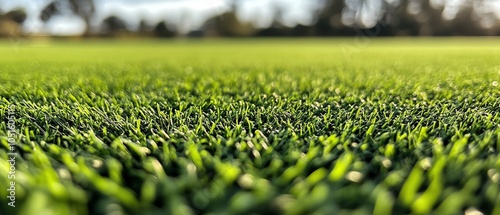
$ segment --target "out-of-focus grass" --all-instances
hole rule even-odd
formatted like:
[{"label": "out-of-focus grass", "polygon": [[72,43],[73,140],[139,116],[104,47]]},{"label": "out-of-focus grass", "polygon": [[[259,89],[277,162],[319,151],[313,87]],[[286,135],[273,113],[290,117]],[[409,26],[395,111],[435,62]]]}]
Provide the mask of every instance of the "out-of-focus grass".
[{"label": "out-of-focus grass", "polygon": [[[17,151],[16,174],[16,208],[8,207],[6,198],[0,200],[1,214],[207,214],[277,214],[389,214],[416,213],[456,214],[477,210],[487,214],[500,213],[499,185],[500,181],[500,116],[498,110],[500,106],[500,41],[493,39],[380,39],[367,41],[347,39],[282,40],[101,41],[26,43],[18,46],[15,52],[7,41],[0,43],[0,106],[2,121],[0,125],[0,184],[8,185],[7,105],[16,104]],[[0,196],[8,196],[6,189],[1,189]]]}]

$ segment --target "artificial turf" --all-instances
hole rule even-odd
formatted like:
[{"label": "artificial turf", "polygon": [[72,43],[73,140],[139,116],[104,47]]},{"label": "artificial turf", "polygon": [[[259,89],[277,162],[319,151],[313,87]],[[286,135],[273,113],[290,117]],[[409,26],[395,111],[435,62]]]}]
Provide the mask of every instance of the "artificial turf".
[{"label": "artificial turf", "polygon": [[[393,39],[347,38],[343,39],[320,39],[104,41],[35,41],[19,43],[0,42],[0,185],[0,214],[114,214],[430,214],[500,214],[500,40],[491,38]],[[15,208],[9,206],[9,186],[15,181]],[[15,152],[15,180],[10,177],[10,152]]]}]

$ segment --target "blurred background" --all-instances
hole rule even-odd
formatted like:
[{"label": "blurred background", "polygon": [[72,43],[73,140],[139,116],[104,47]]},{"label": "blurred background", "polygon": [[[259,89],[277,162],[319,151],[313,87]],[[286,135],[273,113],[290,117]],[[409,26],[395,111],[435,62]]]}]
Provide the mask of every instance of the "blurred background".
[{"label": "blurred background", "polygon": [[0,0],[0,37],[146,37],[253,37],[334,36],[355,36],[361,33],[370,36],[500,36],[500,0],[143,0],[139,1],[129,0]]}]

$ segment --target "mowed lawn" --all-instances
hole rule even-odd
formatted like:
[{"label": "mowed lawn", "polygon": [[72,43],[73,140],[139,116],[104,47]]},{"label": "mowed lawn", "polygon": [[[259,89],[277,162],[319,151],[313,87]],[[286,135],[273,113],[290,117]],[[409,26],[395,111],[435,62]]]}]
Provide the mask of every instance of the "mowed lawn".
[{"label": "mowed lawn", "polygon": [[[0,42],[0,214],[42,214],[47,215],[86,214],[173,214],[430,214],[500,214],[500,40],[491,38],[387,39],[346,38],[338,39],[192,40],[124,41],[36,41],[18,43]],[[9,206],[9,186],[15,182],[15,208]],[[11,152],[15,153],[15,174],[10,166]],[[14,134],[15,142],[13,152],[8,138]]]}]

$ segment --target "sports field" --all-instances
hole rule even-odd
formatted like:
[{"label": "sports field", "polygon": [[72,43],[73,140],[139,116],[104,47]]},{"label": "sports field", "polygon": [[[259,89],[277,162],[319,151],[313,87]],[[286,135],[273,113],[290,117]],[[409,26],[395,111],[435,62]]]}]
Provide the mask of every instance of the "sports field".
[{"label": "sports field", "polygon": [[[488,38],[456,39],[289,39],[241,40],[75,41],[12,43],[0,42],[0,215],[130,214],[152,215],[169,214],[413,214],[500,214],[500,40]],[[15,190],[15,208],[10,206],[13,181]]]}]

